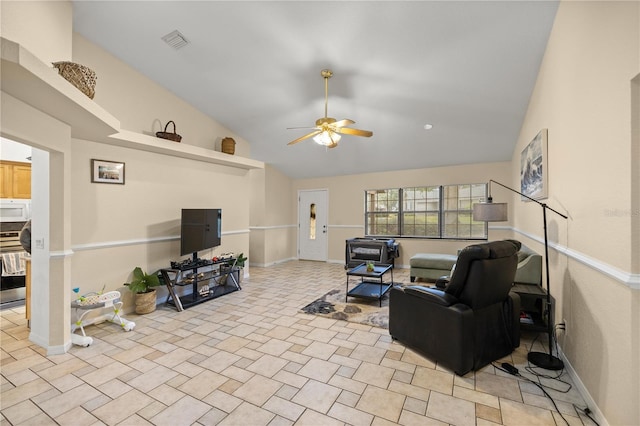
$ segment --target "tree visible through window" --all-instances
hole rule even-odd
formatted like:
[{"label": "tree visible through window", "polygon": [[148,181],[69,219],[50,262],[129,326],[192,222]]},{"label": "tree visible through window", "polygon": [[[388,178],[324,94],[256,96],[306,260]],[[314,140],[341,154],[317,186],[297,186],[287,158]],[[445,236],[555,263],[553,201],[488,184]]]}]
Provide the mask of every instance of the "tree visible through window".
[{"label": "tree visible through window", "polygon": [[399,189],[388,189],[384,190],[378,190],[366,191],[366,227],[368,235],[397,235],[399,230],[399,220],[400,202]]},{"label": "tree visible through window", "polygon": [[443,231],[442,238],[464,238],[468,239],[487,238],[487,229],[486,222],[479,222],[473,221],[472,214],[473,204],[481,202],[486,198],[486,184],[467,184],[463,185],[454,185],[444,186]]},{"label": "tree visible through window", "polygon": [[487,239],[487,223],[472,221],[472,205],[486,199],[487,184],[464,184],[460,185],[429,186],[371,190],[365,191],[365,235],[370,236],[392,236],[455,239]]},{"label": "tree visible through window", "polygon": [[439,217],[440,203],[440,186],[430,186],[428,187],[420,187],[406,188],[402,189],[403,197],[402,230],[402,235],[407,236],[430,237],[439,238],[440,221]]}]

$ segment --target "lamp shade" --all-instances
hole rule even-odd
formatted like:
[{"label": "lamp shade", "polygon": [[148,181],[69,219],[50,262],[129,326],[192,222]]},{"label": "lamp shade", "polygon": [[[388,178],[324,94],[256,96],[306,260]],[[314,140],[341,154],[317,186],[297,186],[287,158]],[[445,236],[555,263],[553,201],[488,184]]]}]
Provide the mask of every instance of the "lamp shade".
[{"label": "lamp shade", "polygon": [[485,203],[478,203],[473,205],[473,220],[478,221],[495,222],[504,221],[508,221],[508,207],[507,203],[494,203],[490,201]]}]

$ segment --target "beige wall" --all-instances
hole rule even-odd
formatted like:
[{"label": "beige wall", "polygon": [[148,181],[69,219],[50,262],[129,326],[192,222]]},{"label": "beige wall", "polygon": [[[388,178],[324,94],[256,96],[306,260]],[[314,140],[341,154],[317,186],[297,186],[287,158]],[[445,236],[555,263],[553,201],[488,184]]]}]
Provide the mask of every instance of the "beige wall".
[{"label": "beige wall", "polygon": [[72,57],[72,6],[70,1],[8,1],[2,0],[0,4],[0,36],[12,41],[18,42],[46,63],[61,61],[70,61]]},{"label": "beige wall", "polygon": [[69,126],[54,119],[6,93],[1,92],[1,136],[36,147],[32,153],[32,239],[42,243],[33,245],[32,254],[32,307],[39,307],[31,310],[30,340],[46,348],[49,354],[63,353],[69,340],[70,314],[68,307],[70,303],[70,295],[68,290],[71,286],[70,261],[70,206],[69,171],[71,159],[70,150],[70,130]]},{"label": "beige wall", "polygon": [[[214,250],[199,253],[203,258],[230,251],[237,253],[249,251],[249,199],[238,195],[249,191],[248,172],[212,165],[208,163],[150,153],[81,140],[72,140],[72,218],[73,280],[83,284],[83,291],[89,286],[113,288],[124,283],[135,266],[142,266],[147,270],[153,271],[169,265],[169,260],[179,260],[180,217],[182,208],[223,208],[222,232],[222,245]],[[125,162],[125,185],[95,184],[90,181],[91,158]],[[105,256],[110,262],[99,262]]]},{"label": "beige wall", "polygon": [[[2,136],[42,149],[33,151],[32,171],[32,239],[42,242],[32,250],[32,305],[39,309],[32,309],[30,339],[45,348],[49,354],[63,353],[69,347],[70,314],[69,310],[71,278],[70,241],[71,230],[70,219],[70,129],[68,125],[60,122],[16,98],[1,92]],[[0,25],[2,37],[21,44],[46,63],[71,59],[71,36],[72,10],[70,2],[13,2],[1,1],[0,6]]]},{"label": "beige wall", "polygon": [[297,226],[295,226],[296,220],[292,217],[293,207],[297,198],[290,197],[292,185],[291,179],[273,167],[266,167],[266,224],[268,228],[266,231],[265,258],[265,264],[269,265],[287,259],[292,259],[296,257]]},{"label": "beige wall", "polygon": [[[370,189],[394,188],[401,187],[427,185],[475,183],[487,182],[492,179],[506,183],[511,175],[511,163],[505,162],[407,170],[388,172],[298,180],[293,182],[293,196],[297,198],[297,191],[304,189],[327,189],[329,196],[328,206],[329,210],[329,262],[344,263],[345,239],[364,236],[364,191]],[[400,247],[400,257],[395,263],[400,266],[408,267],[410,257],[419,252],[453,253],[469,244],[467,240],[399,239]],[[494,239],[500,238],[511,233],[490,229],[489,238]],[[292,206],[293,217],[297,222],[297,203]],[[495,202],[501,201],[497,194],[494,194]],[[499,225],[508,226],[508,221]]]},{"label": "beige wall", "polygon": [[266,203],[265,199],[266,171],[267,165],[265,169],[253,170],[250,173],[250,189],[248,194],[250,201],[250,240],[248,258],[248,263],[256,265],[265,265],[265,232],[264,225],[266,222]]},{"label": "beige wall", "polygon": [[292,180],[273,167],[266,166],[264,170],[255,170],[251,172],[251,234],[249,262],[253,265],[260,266],[266,266],[292,259],[296,257],[296,244],[297,232],[296,219],[292,215],[294,202],[297,198],[291,196]]},{"label": "beige wall", "polygon": [[[208,116],[138,72],[115,57],[78,34],[73,33],[73,60],[89,67],[97,73],[96,93],[94,101],[108,111],[120,121],[122,129],[154,136],[157,131],[162,131],[170,119],[176,123],[176,132],[182,136],[181,143],[219,151],[222,138],[229,136],[236,140],[235,155],[249,158],[250,150],[247,142]],[[169,125],[168,131],[173,132],[173,125]]]},{"label": "beige wall", "polygon": [[[83,284],[82,291],[99,290],[104,285],[109,289],[122,288],[122,283],[127,282],[134,267],[139,266],[150,272],[169,265],[169,261],[181,258],[179,251],[180,215],[182,208],[222,208],[222,246],[199,254],[203,258],[226,252],[249,253],[249,199],[250,175],[246,170],[81,140],[73,140],[72,187],[72,247],[75,252],[72,269],[73,281]],[[154,122],[170,117],[178,124],[177,132],[183,136],[182,143],[214,149],[215,141],[230,135],[236,140],[236,156],[248,152],[248,144],[215,121],[79,35],[74,33],[74,60],[91,67],[98,74],[95,101],[121,121],[122,128],[140,133],[155,134]],[[90,159],[125,162],[125,186],[90,183]],[[99,262],[105,256],[110,262]]]},{"label": "beige wall", "polygon": [[[70,289],[79,286],[82,292],[121,289],[135,265],[151,272],[179,258],[178,227],[181,207],[221,207],[223,211],[222,247],[200,255],[206,257],[223,252],[249,252],[249,199],[241,195],[250,191],[249,171],[71,138],[68,126],[2,92],[2,135],[46,151],[37,162],[34,154],[34,177],[42,176],[43,184],[34,183],[34,218],[43,216],[33,228],[34,238],[41,237],[45,244],[42,255],[34,254],[34,279],[41,277],[34,286],[34,303],[39,307],[32,321],[31,339],[54,354],[68,349],[70,317],[69,313]],[[88,64],[98,75],[96,102],[125,124],[127,130],[152,133],[155,119],[174,119],[185,143],[212,149],[218,139],[229,135],[237,140],[236,155],[248,155],[248,144],[168,91],[150,82],[101,49],[78,37],[73,38],[74,48],[71,56],[71,8],[69,2],[12,2],[9,8],[2,1],[3,29],[6,18],[21,25],[10,36],[45,63],[52,61],[48,55],[62,56],[59,51],[49,49],[48,42],[53,40],[60,51],[69,50],[65,58]],[[92,158],[119,161],[126,163],[126,185],[94,184],[90,182],[90,162]],[[50,207],[48,212],[35,211],[38,205]],[[117,102],[120,89],[126,90],[121,102]],[[63,39],[57,34],[68,34],[68,39]],[[127,299],[126,310],[133,308]]]},{"label": "beige wall", "polygon": [[636,160],[640,158],[640,73],[633,80],[631,86],[631,154],[629,160],[631,164],[631,211],[630,219],[631,221],[631,273],[640,274],[640,162]]},{"label": "beige wall", "polygon": [[[637,135],[632,139],[631,134],[633,118],[631,108],[632,80],[640,71],[640,2],[576,2],[561,2],[514,156],[511,184],[518,184],[519,153],[541,128],[549,128],[549,198],[544,202],[569,215],[568,221],[549,213],[550,240],[559,247],[550,254],[551,291],[556,300],[556,321],[567,320],[567,332],[559,336],[562,349],[592,398],[610,424],[637,424],[640,415],[638,386],[640,382],[639,353],[640,326],[637,312],[639,301],[637,260],[640,256],[637,243],[633,243],[632,232],[638,232],[639,213],[632,207],[639,205],[637,183],[632,183],[632,175],[637,176],[640,159],[631,142],[638,143]],[[541,240],[541,209],[513,198],[515,207],[514,226],[520,232]],[[540,243],[530,242],[534,249],[542,250]]]},{"label": "beige wall", "polygon": [[[637,76],[640,71],[639,6],[638,2],[562,2],[512,162],[414,170],[291,181],[275,170],[258,171],[258,176],[235,169],[55,136],[51,141],[40,137],[40,125],[49,121],[19,102],[3,95],[3,134],[54,152],[52,179],[52,247],[62,253],[75,246],[73,257],[59,256],[49,262],[59,297],[50,299],[50,309],[38,320],[56,324],[68,324],[68,286],[80,286],[84,289],[118,288],[135,265],[155,269],[176,258],[177,241],[152,242],[147,240],[176,234],[177,209],[186,203],[199,202],[223,207],[223,251],[249,251],[248,230],[251,226],[251,263],[269,264],[295,257],[298,189],[329,189],[329,261],[344,262],[344,239],[363,235],[363,191],[367,189],[432,184],[483,182],[494,179],[517,188],[520,151],[541,128],[549,128],[549,205],[569,213],[570,219],[549,216],[551,242],[557,247],[550,256],[553,295],[557,300],[556,316],[567,320],[567,332],[559,338],[564,352],[583,385],[611,424],[635,424],[640,417],[639,388],[640,292],[637,285],[640,218],[636,208],[640,204],[638,150],[637,121],[632,112],[631,80],[636,77],[635,113],[639,100]],[[93,68],[99,74],[95,101],[120,120],[124,129],[151,134],[169,119],[176,121],[184,143],[211,148],[224,136],[235,137],[237,155],[248,156],[249,144],[76,34],[71,50],[71,5],[67,2],[1,2],[2,35],[24,45],[45,62],[72,58]],[[494,188],[495,201],[509,201],[511,222],[517,237],[541,253],[541,212],[533,203],[521,203],[517,197]],[[89,184],[89,159],[111,159],[127,163],[127,182],[124,186]],[[453,253],[468,243],[431,240],[401,240],[401,265],[407,265],[411,254],[423,251]],[[490,229],[490,240],[511,236],[509,229]],[[65,339],[66,325],[51,331],[54,340]]]}]

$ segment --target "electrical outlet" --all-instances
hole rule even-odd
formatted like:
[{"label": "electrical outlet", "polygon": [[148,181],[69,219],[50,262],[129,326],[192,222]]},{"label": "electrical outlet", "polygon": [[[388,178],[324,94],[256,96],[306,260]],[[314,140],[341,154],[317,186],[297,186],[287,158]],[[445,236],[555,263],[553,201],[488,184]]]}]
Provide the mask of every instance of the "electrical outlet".
[{"label": "electrical outlet", "polygon": [[560,323],[558,328],[564,331],[564,334],[565,336],[568,335],[568,324],[566,320],[566,319],[563,318],[562,322]]}]

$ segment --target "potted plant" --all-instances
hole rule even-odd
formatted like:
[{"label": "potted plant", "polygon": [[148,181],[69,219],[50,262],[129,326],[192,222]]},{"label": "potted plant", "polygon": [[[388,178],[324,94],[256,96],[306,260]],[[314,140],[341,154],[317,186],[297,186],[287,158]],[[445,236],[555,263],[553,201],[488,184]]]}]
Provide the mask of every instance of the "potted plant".
[{"label": "potted plant", "polygon": [[366,264],[366,268],[367,272],[373,272],[375,268],[375,263],[371,261],[367,261]]},{"label": "potted plant", "polygon": [[133,272],[133,280],[129,283],[125,283],[135,295],[135,312],[138,314],[146,314],[155,311],[156,307],[156,290],[154,287],[161,285],[158,275],[150,275],[145,273],[140,267],[136,267]]},{"label": "potted plant", "polygon": [[240,253],[237,257],[236,264],[236,268],[237,266],[239,273],[238,272],[239,277],[238,279],[240,283],[241,282],[244,274],[244,270],[243,269],[247,260],[247,256],[246,258],[243,253]]}]

